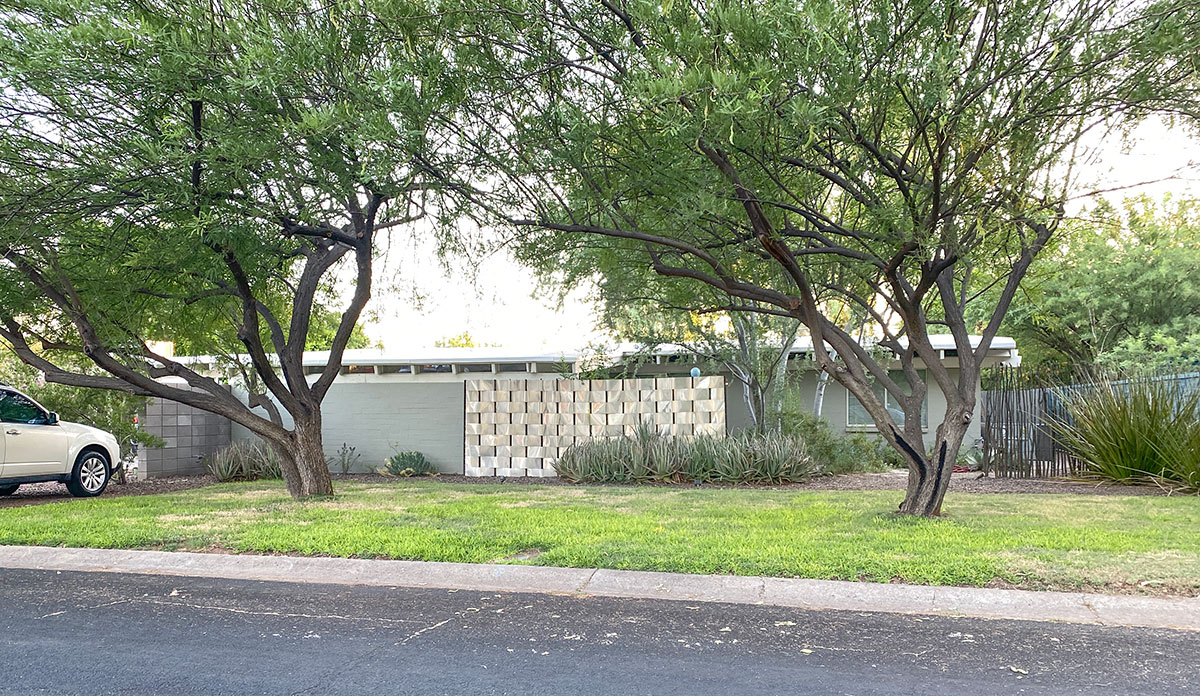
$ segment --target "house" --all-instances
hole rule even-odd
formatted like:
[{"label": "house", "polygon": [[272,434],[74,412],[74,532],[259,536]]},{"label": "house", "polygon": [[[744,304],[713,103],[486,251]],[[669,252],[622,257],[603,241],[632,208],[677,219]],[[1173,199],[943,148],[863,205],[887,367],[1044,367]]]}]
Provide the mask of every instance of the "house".
[{"label": "house", "polygon": [[[490,380],[525,380],[522,384],[547,384],[574,372],[581,355],[566,351],[519,351],[496,348],[448,348],[403,352],[369,349],[345,351],[339,376],[330,389],[323,405],[324,441],[330,455],[344,443],[355,448],[362,468],[375,468],[398,450],[420,450],[442,473],[465,473],[469,458],[468,395],[480,393],[471,384],[493,384]],[[200,471],[199,460],[222,442],[212,434],[226,432],[208,417],[180,404],[152,403],[145,422],[148,429],[162,428],[169,447],[143,453],[143,471],[152,476]],[[614,357],[624,378],[684,378],[703,361],[680,349],[660,349],[632,360],[636,352],[631,346]],[[839,432],[875,432],[866,413],[843,387],[831,381],[826,386],[822,414]],[[811,345],[799,341],[790,355],[790,382],[802,404],[812,404],[819,376],[811,360]],[[728,373],[712,375],[724,378],[721,421],[727,433],[750,427],[751,420],[741,384]],[[985,365],[1019,364],[1019,354],[1012,338],[995,338]],[[935,384],[930,384],[926,412],[926,434],[931,441],[937,418],[944,408],[944,397]],[[954,370],[958,362],[953,341],[948,335],[930,337],[943,362]],[[328,361],[328,353],[314,352],[305,355],[305,371],[315,377]],[[235,423],[227,429],[229,441],[253,439],[253,434]],[[204,423],[204,452],[193,443],[200,441],[183,423]],[[198,357],[191,362],[215,372],[217,364]],[[968,432],[968,442],[979,436],[979,417]],[[186,446],[185,456],[173,455]]]}]

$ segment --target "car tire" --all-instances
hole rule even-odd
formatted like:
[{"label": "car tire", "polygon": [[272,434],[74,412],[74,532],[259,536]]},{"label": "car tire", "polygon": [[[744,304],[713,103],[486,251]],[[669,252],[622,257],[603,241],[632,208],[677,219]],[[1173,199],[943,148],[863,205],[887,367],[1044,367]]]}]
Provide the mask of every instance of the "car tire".
[{"label": "car tire", "polygon": [[95,450],[87,450],[79,455],[67,484],[68,491],[75,497],[94,497],[103,493],[108,484],[111,477],[111,467],[107,456]]},{"label": "car tire", "polygon": [[10,496],[16,492],[21,484],[16,484],[14,485],[0,486],[0,497]]}]

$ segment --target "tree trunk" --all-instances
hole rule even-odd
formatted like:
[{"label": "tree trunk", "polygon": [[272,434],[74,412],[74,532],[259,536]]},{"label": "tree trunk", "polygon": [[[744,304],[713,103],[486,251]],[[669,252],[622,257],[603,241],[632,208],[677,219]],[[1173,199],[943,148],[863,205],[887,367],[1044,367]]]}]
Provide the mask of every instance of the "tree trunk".
[{"label": "tree trunk", "polygon": [[293,498],[304,498],[333,495],[332,481],[323,447],[320,418],[307,421],[297,420],[294,429],[289,435],[286,442],[272,443],[280,457],[286,486]]},{"label": "tree trunk", "polygon": [[815,417],[822,418],[823,402],[826,389],[829,379],[829,374],[823,370],[818,372],[817,382],[815,392],[812,412]]},{"label": "tree trunk", "polygon": [[[897,436],[899,448],[904,452],[909,464],[908,480],[905,498],[899,509],[899,513],[931,517],[940,515],[944,497],[948,489],[953,468],[968,426],[969,418],[962,410],[947,408],[945,420],[937,429],[932,452],[927,454],[924,450],[920,426],[906,427],[903,436]],[[920,423],[920,413],[914,419],[906,413],[906,423]]]}]

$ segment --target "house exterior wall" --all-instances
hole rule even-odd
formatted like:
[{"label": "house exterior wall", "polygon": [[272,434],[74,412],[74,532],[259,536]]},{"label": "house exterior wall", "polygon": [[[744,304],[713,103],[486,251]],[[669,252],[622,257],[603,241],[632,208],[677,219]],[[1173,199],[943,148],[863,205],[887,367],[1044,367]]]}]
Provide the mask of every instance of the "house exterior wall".
[{"label": "house exterior wall", "polygon": [[331,387],[322,407],[323,429],[327,454],[334,455],[343,442],[353,447],[362,455],[358,462],[359,470],[373,470],[382,466],[385,459],[398,451],[419,451],[443,473],[463,474],[464,390],[461,382],[419,382],[400,385],[384,383],[341,383],[339,379]]},{"label": "house exterior wall", "polygon": [[143,448],[139,454],[139,476],[148,478],[203,474],[205,469],[204,459],[216,451],[228,445],[231,440],[231,423],[227,419],[175,402],[156,398],[148,401],[145,410],[140,417],[140,424],[143,429],[163,439],[166,444],[161,448]]},{"label": "house exterior wall", "polygon": [[[385,459],[399,451],[420,451],[442,473],[462,474],[464,470],[464,389],[462,380],[400,382],[394,381],[368,381],[358,377],[341,377],[334,382],[324,400],[322,410],[322,426],[326,456],[335,457],[343,443],[355,448],[359,457],[353,471],[359,473],[376,470],[382,466]],[[256,437],[243,427],[234,424],[234,440],[252,440]],[[292,426],[285,412],[285,425]]]},{"label": "house exterior wall", "polygon": [[[877,434],[875,427],[848,426],[850,393],[842,385],[830,380],[826,387],[822,409],[822,417],[830,423],[836,433],[860,433]],[[752,425],[741,382],[731,376],[726,376],[728,424],[731,432],[748,428]],[[789,376],[789,384],[792,394],[807,411],[811,412],[816,390],[819,373],[814,370],[793,371]],[[937,384],[930,381],[926,403],[928,418],[928,426],[925,431],[925,443],[928,448],[933,444],[936,428],[940,423],[946,407],[946,397]],[[964,441],[965,445],[970,446],[981,434],[981,411],[978,405]],[[958,368],[950,368],[952,379],[958,379]]]},{"label": "house exterior wall", "polygon": [[[531,372],[480,373],[473,372],[405,374],[342,374],[332,385],[323,408],[324,443],[327,455],[335,458],[338,448],[345,442],[360,456],[354,471],[371,471],[381,466],[385,458],[400,450],[420,450],[442,473],[466,473],[466,382],[483,379],[553,380],[555,375]],[[831,380],[826,389],[822,414],[836,432],[876,433],[873,427],[848,427],[848,391]],[[727,372],[714,374],[724,378],[726,430],[732,433],[752,426],[741,383]],[[810,364],[792,370],[789,377],[794,398],[807,408],[811,408],[819,373]],[[930,384],[927,400],[928,424],[925,433],[926,446],[932,445],[936,427],[945,409],[945,398],[936,384]],[[635,377],[681,377],[687,375],[693,365],[689,363],[642,365]],[[965,440],[967,446],[980,436],[981,413],[978,408]],[[232,425],[232,440],[254,439],[253,434],[237,424]],[[952,377],[957,377],[957,367],[950,366]],[[291,426],[284,412],[285,425]]]}]

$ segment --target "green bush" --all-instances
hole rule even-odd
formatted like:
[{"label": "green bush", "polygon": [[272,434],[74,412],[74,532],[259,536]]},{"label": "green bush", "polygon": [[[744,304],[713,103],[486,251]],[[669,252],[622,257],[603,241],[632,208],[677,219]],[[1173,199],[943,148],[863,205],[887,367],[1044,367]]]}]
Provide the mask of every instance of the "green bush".
[{"label": "green bush", "polygon": [[729,437],[700,436],[689,438],[664,436],[647,426],[641,426],[632,434],[614,438],[593,440],[575,445],[568,449],[554,466],[558,475],[570,481],[628,483],[684,481],[739,483],[781,483],[805,481],[815,473],[812,461],[805,451],[804,442],[798,438],[779,434],[744,433]]},{"label": "green bush", "polygon": [[209,456],[206,462],[206,470],[221,482],[234,481],[247,481],[263,479],[282,479],[282,467],[277,454],[270,446],[258,443],[242,441],[233,443]]},{"label": "green bush", "polygon": [[437,475],[437,470],[420,451],[403,451],[395,454],[385,460],[383,469],[379,469],[379,473],[392,476],[405,477]]},{"label": "green bush", "polygon": [[808,452],[821,473],[828,475],[867,472],[881,472],[906,466],[901,456],[881,438],[859,433],[844,435],[836,433],[827,421],[799,408],[786,410],[780,415],[783,432],[801,439],[806,443]]},{"label": "green bush", "polygon": [[1061,392],[1066,406],[1066,417],[1051,422],[1057,440],[1084,464],[1086,475],[1124,484],[1157,482],[1192,490],[1200,490],[1200,392],[1183,394],[1174,380],[1137,379],[1110,381]]}]

